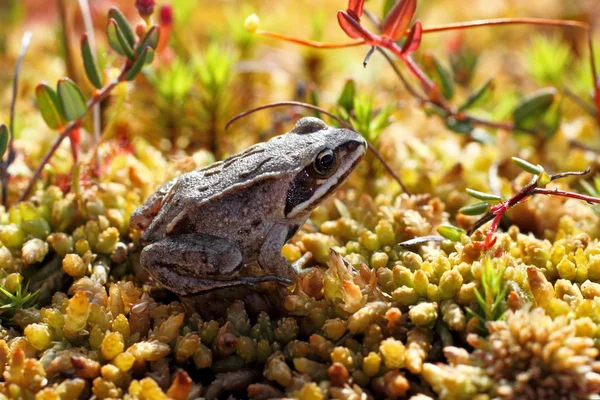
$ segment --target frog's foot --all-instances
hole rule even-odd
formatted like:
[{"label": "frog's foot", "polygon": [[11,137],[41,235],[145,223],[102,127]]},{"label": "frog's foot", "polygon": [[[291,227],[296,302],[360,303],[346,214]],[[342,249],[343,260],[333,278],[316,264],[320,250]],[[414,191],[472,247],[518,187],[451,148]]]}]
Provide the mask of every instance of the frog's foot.
[{"label": "frog's foot", "polygon": [[214,290],[239,286],[248,286],[257,288],[259,283],[268,282],[275,282],[287,285],[292,285],[291,281],[282,277],[272,276],[248,277],[238,277],[227,280],[223,279],[209,279],[190,276],[185,276],[177,275],[170,267],[156,266],[152,269],[151,274],[153,278],[170,290],[181,296],[186,296],[208,292]]}]

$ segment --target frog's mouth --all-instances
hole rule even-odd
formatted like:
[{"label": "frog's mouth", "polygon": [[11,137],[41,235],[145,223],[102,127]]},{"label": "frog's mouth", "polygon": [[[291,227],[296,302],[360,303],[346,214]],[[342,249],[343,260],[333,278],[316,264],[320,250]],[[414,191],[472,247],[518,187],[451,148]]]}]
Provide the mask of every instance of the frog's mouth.
[{"label": "frog's mouth", "polygon": [[295,177],[288,191],[286,199],[285,214],[287,218],[292,218],[303,212],[310,211],[326,198],[333,193],[338,186],[342,184],[359,163],[364,155],[366,150],[366,141],[351,140],[344,143],[335,149],[341,162],[336,171],[330,177],[323,179],[316,178],[312,170],[312,165],[306,167]]}]

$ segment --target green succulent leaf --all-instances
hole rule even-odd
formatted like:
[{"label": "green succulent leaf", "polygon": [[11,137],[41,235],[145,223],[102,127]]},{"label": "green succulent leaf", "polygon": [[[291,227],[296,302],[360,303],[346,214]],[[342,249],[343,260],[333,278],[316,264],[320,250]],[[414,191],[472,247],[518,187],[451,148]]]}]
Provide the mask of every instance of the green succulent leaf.
[{"label": "green succulent leaf", "polygon": [[463,234],[467,234],[465,230],[454,226],[450,224],[441,224],[436,229],[439,234],[443,237],[454,242],[459,242]]},{"label": "green succulent leaf", "polygon": [[494,90],[495,86],[493,78],[491,78],[468,97],[464,103],[457,109],[460,111],[464,111],[471,108],[478,106],[485,102],[490,96],[491,92]]},{"label": "green succulent leaf", "polygon": [[8,127],[4,124],[0,124],[0,159],[3,159],[2,158],[6,152],[8,144],[9,138],[9,131]]},{"label": "green succulent leaf", "polygon": [[154,52],[152,48],[148,46],[137,58],[128,71],[125,76],[125,80],[129,81],[133,80],[142,70],[148,59],[152,60]]},{"label": "green succulent leaf", "polygon": [[513,162],[516,164],[522,169],[535,175],[538,175],[544,172],[544,168],[540,165],[535,165],[523,159],[516,157],[512,157]]},{"label": "green succulent leaf", "polygon": [[467,120],[458,120],[455,116],[450,116],[445,119],[445,124],[447,128],[457,133],[468,135],[473,132],[474,128],[471,122]]},{"label": "green succulent leaf", "polygon": [[57,90],[59,98],[67,120],[71,121],[82,118],[86,115],[87,111],[86,101],[81,90],[77,84],[68,78],[59,79]]},{"label": "green succulent leaf", "polygon": [[110,19],[108,23],[107,32],[107,36],[110,47],[114,50],[119,54],[125,56],[131,60],[135,59],[134,58],[134,54],[132,46],[130,46],[123,32],[119,27],[117,23],[114,19]]},{"label": "green succulent leaf", "polygon": [[488,203],[493,204],[503,201],[503,198],[499,196],[487,193],[482,192],[467,188],[466,190],[467,192],[470,196]]},{"label": "green succulent leaf", "polygon": [[46,83],[42,81],[36,88],[36,98],[38,107],[45,122],[51,129],[58,129],[66,123],[66,116],[61,102],[55,90]]},{"label": "green succulent leaf", "polygon": [[118,27],[122,32],[124,37],[131,48],[135,45],[136,38],[133,30],[131,26],[126,18],[123,14],[118,8],[114,6],[110,8],[108,15],[110,19],[112,19],[116,22]]},{"label": "green succulent leaf", "polygon": [[478,202],[480,203],[476,203],[469,205],[468,205],[459,209],[459,213],[470,216],[474,216],[479,215],[484,213],[488,210],[489,204],[486,202]]},{"label": "green succulent leaf", "polygon": [[522,99],[513,111],[513,121],[516,129],[521,130],[525,130],[536,129],[541,122],[545,114],[550,108],[556,99],[558,94],[557,90],[552,87],[541,89]]},{"label": "green succulent leaf", "polygon": [[423,64],[428,74],[437,84],[445,98],[449,100],[454,96],[454,85],[451,73],[447,70],[444,67],[435,55],[430,52],[426,52],[423,57]]},{"label": "green succulent leaf", "polygon": [[337,101],[337,104],[349,113],[351,113],[353,109],[354,105],[354,99],[356,92],[356,86],[354,80],[351,79],[346,81],[341,94]]},{"label": "green succulent leaf", "polygon": [[86,75],[91,83],[98,89],[102,89],[103,84],[99,68],[95,60],[89,41],[87,34],[82,34],[81,45],[82,54]]},{"label": "green succulent leaf", "polygon": [[160,36],[160,29],[157,25],[153,25],[147,32],[143,39],[140,42],[136,48],[135,52],[140,55],[148,46],[154,50],[156,49]]}]

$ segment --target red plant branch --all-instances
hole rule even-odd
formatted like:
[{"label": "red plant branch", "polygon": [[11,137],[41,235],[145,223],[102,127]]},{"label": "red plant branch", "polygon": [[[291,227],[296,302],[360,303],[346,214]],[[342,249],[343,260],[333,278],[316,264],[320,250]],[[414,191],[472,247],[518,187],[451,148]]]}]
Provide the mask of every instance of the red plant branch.
[{"label": "red plant branch", "polygon": [[[27,187],[21,195],[19,199],[19,202],[23,201],[28,198],[32,191],[37,180],[40,176],[45,166],[49,161],[57,150],[64,139],[66,138],[76,130],[80,128],[82,122],[82,118],[72,121],[64,127],[62,129],[52,145],[46,153],[38,165]],[[120,83],[124,81],[125,76],[132,64],[129,61],[116,79],[106,85],[95,93],[86,105],[88,113],[97,104],[98,104],[107,97],[112,90]]]},{"label": "red plant branch", "polygon": [[[486,250],[492,247],[495,242],[494,234],[497,230],[500,222],[505,213],[513,207],[527,200],[532,196],[537,194],[544,195],[550,195],[566,197],[584,201],[591,204],[600,204],[600,199],[598,198],[577,193],[556,189],[546,189],[544,184],[539,183],[539,176],[535,176],[534,179],[510,198],[491,207],[488,213],[478,220],[469,230],[469,234],[491,220],[492,222],[485,239],[483,246]],[[583,171],[558,173],[550,176],[549,182],[569,176],[581,176],[590,172],[590,167]]]},{"label": "red plant branch", "polygon": [[[514,125],[509,122],[493,122],[462,115],[448,104],[436,86],[426,75],[410,56],[410,52],[404,51],[395,42],[396,37],[390,37],[389,32],[378,35],[371,32],[360,24],[360,18],[363,11],[362,6],[364,2],[351,0],[347,11],[338,11],[338,20],[342,29],[356,41],[341,43],[324,43],[304,40],[258,29],[255,33],[311,47],[325,49],[331,49],[358,46],[364,44],[374,47],[387,49],[402,60],[413,76],[417,78],[425,90],[429,102],[441,107],[448,117],[452,116],[461,121],[467,120],[473,123],[499,129],[514,130]],[[585,30],[588,34],[588,43],[594,90],[594,98],[597,120],[600,125],[600,81],[595,63],[591,27],[588,23],[578,21],[540,18],[526,18],[497,18],[453,23],[421,29],[420,34],[424,34],[467,29],[489,26],[510,25],[537,25],[569,27]],[[414,28],[405,30],[403,36],[409,36]],[[401,0],[396,4],[405,3],[410,3],[410,0]],[[385,30],[386,26],[385,20],[383,24],[377,24]],[[399,19],[406,18],[406,15],[398,15]],[[408,90],[414,95],[414,91]],[[411,51],[417,50],[414,47]]]}]

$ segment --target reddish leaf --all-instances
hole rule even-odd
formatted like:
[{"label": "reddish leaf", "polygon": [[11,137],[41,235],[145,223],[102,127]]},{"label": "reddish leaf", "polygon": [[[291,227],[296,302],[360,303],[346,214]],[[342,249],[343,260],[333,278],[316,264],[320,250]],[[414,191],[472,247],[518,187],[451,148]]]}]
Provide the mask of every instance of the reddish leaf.
[{"label": "reddish leaf", "polygon": [[368,43],[372,43],[375,36],[367,30],[361,26],[359,22],[344,11],[338,11],[337,16],[339,25],[349,37],[356,39],[364,39]]},{"label": "reddish leaf", "polygon": [[394,40],[396,40],[404,36],[405,32],[409,25],[413,17],[416,10],[416,0],[398,0],[396,4],[392,8],[383,22],[383,33]]},{"label": "reddish leaf", "polygon": [[402,48],[401,53],[404,54],[408,54],[417,50],[420,44],[422,36],[422,26],[420,21],[416,21],[408,35],[408,36]]},{"label": "reddish leaf", "polygon": [[363,8],[365,0],[349,0],[348,2],[348,6],[347,13],[352,17],[357,20],[360,20],[361,17],[363,12]]}]

